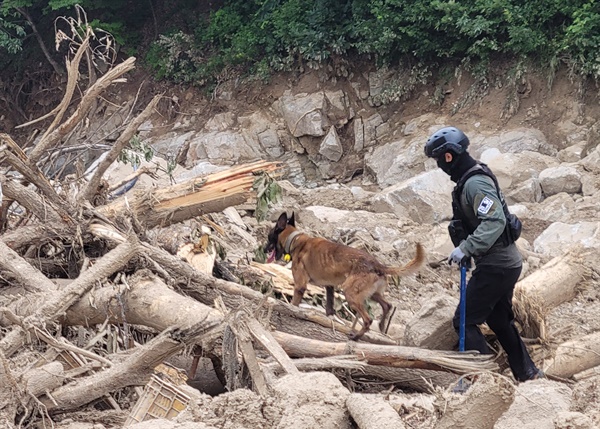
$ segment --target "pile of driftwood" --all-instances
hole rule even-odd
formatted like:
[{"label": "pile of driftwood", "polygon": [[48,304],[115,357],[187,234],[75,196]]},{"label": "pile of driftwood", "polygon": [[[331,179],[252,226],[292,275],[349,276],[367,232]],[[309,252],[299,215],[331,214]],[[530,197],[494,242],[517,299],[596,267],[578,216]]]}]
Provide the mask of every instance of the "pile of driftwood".
[{"label": "pile of driftwood", "polygon": [[[384,378],[397,378],[394,368],[415,368],[460,373],[496,368],[488,359],[477,355],[430,351],[398,346],[388,337],[371,331],[361,343],[347,342],[350,324],[333,321],[319,312],[297,308],[239,284],[216,278],[184,259],[144,241],[144,230],[159,223],[163,225],[200,214],[222,209],[249,197],[255,172],[264,171],[277,172],[276,164],[260,162],[235,167],[213,175],[149,193],[133,193],[102,206],[93,207],[85,198],[81,206],[69,206],[23,153],[7,135],[1,135],[10,166],[23,175],[21,179],[2,177],[5,204],[13,207],[16,202],[30,218],[26,224],[8,230],[0,242],[0,269],[10,285],[21,287],[21,296],[4,297],[0,323],[7,332],[0,341],[0,385],[5,387],[0,394],[1,419],[14,425],[16,419],[40,408],[50,414],[74,410],[126,387],[143,385],[163,361],[186,347],[195,347],[194,353],[212,357],[216,368],[246,367],[250,380],[240,380],[240,371],[223,371],[224,382],[231,388],[250,386],[265,396],[269,391],[255,350],[270,354],[284,372],[329,368],[344,368]],[[82,348],[62,336],[58,327],[79,326],[97,330],[100,336],[108,323],[124,327],[147,327],[158,334],[144,344],[138,344],[130,337],[127,353],[91,352],[95,337]],[[10,359],[32,343],[44,344],[43,358],[17,372],[11,370]],[[50,266],[59,264],[64,263],[63,273],[76,272],[59,282],[50,280],[43,272]],[[48,243],[53,243],[54,254],[27,258],[29,249],[42,247]],[[226,351],[232,344],[222,339],[232,332],[244,361],[231,363],[239,353]],[[63,365],[65,353],[76,356],[81,364],[75,366]],[[75,258],[56,258],[55,254],[64,254],[68,246],[74,249]],[[24,186],[25,177],[36,187]],[[94,256],[86,254],[87,247],[94,250]]]}]

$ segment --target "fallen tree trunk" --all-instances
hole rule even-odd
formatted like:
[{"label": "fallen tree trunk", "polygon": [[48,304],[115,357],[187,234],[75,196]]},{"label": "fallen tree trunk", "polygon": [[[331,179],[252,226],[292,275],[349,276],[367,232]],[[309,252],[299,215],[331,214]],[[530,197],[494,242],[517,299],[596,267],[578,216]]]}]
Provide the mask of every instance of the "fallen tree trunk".
[{"label": "fallen tree trunk", "polygon": [[19,285],[29,292],[50,292],[56,290],[55,284],[51,281],[38,270],[34,268],[24,259],[4,243],[0,241],[0,269],[4,271],[8,272],[12,275]]},{"label": "fallen tree trunk", "polygon": [[576,374],[575,373],[572,377],[575,381],[579,381],[591,378],[591,377],[595,377],[600,375],[600,366],[596,366],[585,370]]},{"label": "fallen tree trunk", "polygon": [[18,404],[17,400],[20,390],[18,385],[11,371],[8,360],[0,349],[0,423],[9,429],[14,423],[14,416],[16,415]]},{"label": "fallen tree trunk", "polygon": [[545,340],[546,334],[545,319],[548,313],[557,306],[574,298],[577,292],[577,286],[583,277],[585,270],[580,261],[575,260],[575,256],[568,254],[553,259],[534,272],[517,283],[515,288],[513,301],[515,316],[523,328],[524,336],[531,338],[539,337]]},{"label": "fallen tree trunk", "polygon": [[[99,324],[108,319],[112,323],[129,323],[149,326],[162,331],[174,327],[181,328],[183,333],[169,332],[134,350],[132,354],[103,371],[53,390],[50,397],[41,399],[49,411],[65,411],[74,409],[126,386],[144,384],[155,366],[204,335],[222,322],[222,315],[215,310],[173,291],[148,271],[142,271],[130,278],[127,286],[121,289],[106,287],[90,292],[69,308],[59,320],[64,324],[84,325]],[[45,306],[41,304],[48,297],[40,293],[34,301],[30,295],[14,303],[10,306],[21,309],[28,300],[31,307],[40,307],[43,315]],[[36,389],[36,394],[43,395],[47,390]],[[84,273],[92,271],[99,263]],[[71,289],[76,280],[67,287]],[[66,292],[62,291],[58,295],[64,296]],[[50,302],[48,308],[55,308]],[[129,246],[128,242],[119,246]],[[40,378],[31,373],[34,379]]]},{"label": "fallen tree trunk", "polygon": [[19,251],[26,247],[39,244],[43,241],[46,240],[59,238],[67,236],[73,236],[73,230],[65,225],[60,225],[54,224],[50,226],[35,224],[20,227],[15,230],[6,232],[0,237],[0,241],[4,243],[12,249],[16,251]]},{"label": "fallen tree trunk", "polygon": [[[123,285],[118,289],[111,287],[106,287],[92,291],[69,308],[59,322],[70,325],[87,325],[102,324],[108,317],[109,323],[125,323],[143,325],[162,331],[171,326],[179,326],[183,328],[196,324],[202,320],[220,322],[224,316],[218,311],[199,302],[191,299],[172,290],[157,277],[147,270],[142,270],[137,273],[129,280],[127,285]],[[89,302],[94,302],[95,306],[90,306]]]},{"label": "fallen tree trunk", "polygon": [[404,429],[405,425],[394,408],[381,397],[373,395],[367,395],[355,393],[349,396],[346,400],[346,405],[351,416],[357,425],[359,429],[386,429],[390,428],[399,429]]},{"label": "fallen tree trunk", "polygon": [[64,380],[63,365],[59,362],[50,362],[50,363],[26,372],[22,375],[20,381],[25,388],[26,392],[34,397],[40,396],[61,386],[62,386]]},{"label": "fallen tree trunk", "polygon": [[[432,387],[438,387],[445,388],[457,382],[460,376],[452,373],[430,370],[425,370],[410,368],[394,368],[368,364],[361,360],[355,355],[350,356],[341,356],[317,358],[299,358],[293,360],[294,367],[303,372],[331,370],[342,380],[347,380],[354,385],[363,384],[368,386],[374,384],[380,386],[391,385],[419,392],[432,393]],[[277,362],[267,364],[274,373],[281,374],[281,368]]]},{"label": "fallen tree trunk", "polygon": [[8,134],[0,133],[0,143],[4,143],[3,148],[0,148],[0,161],[4,161],[21,173],[26,180],[34,184],[52,205],[54,209],[58,212],[65,222],[74,223],[72,217],[75,212],[74,208],[58,195],[56,191],[42,172],[27,156]]},{"label": "fallen tree trunk", "polygon": [[544,366],[547,374],[553,376],[564,378],[571,378],[576,374],[589,369],[600,365],[600,331],[592,334],[569,341],[562,344],[558,347],[553,358],[547,361]]},{"label": "fallen tree trunk", "polygon": [[33,214],[43,223],[58,224],[62,224],[63,220],[59,213],[38,194],[31,189],[22,185],[14,180],[7,180],[4,176],[0,176],[0,181],[3,194],[11,200],[16,201]]},{"label": "fallen tree trunk", "polygon": [[139,220],[147,228],[169,225],[207,213],[220,212],[228,207],[238,205],[247,201],[255,179],[255,173],[262,171],[277,175],[279,168],[278,164],[264,161],[258,161],[253,163],[237,166],[227,170],[209,175],[204,178],[195,178],[182,183],[165,188],[157,189],[151,192],[145,191],[137,191],[124,196],[105,206],[97,207],[98,212],[110,219],[118,219],[125,214]]},{"label": "fallen tree trunk", "polygon": [[456,352],[431,350],[400,346],[370,344],[358,342],[334,343],[326,342],[275,331],[273,335],[289,356],[297,358],[336,356],[343,355],[353,355],[369,364],[397,368],[410,368],[448,371],[461,374],[479,371],[497,371],[498,367],[488,355],[481,355],[477,353],[464,352],[460,353]]}]

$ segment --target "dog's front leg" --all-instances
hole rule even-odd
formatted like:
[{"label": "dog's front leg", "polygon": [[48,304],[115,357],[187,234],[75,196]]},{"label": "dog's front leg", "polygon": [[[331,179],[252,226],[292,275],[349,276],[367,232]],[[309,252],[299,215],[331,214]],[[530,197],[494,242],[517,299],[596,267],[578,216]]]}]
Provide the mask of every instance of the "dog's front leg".
[{"label": "dog's front leg", "polygon": [[294,292],[292,300],[292,305],[298,306],[300,303],[306,290],[307,284],[309,279],[304,268],[301,264],[293,264],[292,267],[292,272],[294,280]]},{"label": "dog's front leg", "polygon": [[326,315],[328,316],[332,316],[335,314],[334,303],[334,287],[332,286],[327,286],[325,287],[326,291]]}]

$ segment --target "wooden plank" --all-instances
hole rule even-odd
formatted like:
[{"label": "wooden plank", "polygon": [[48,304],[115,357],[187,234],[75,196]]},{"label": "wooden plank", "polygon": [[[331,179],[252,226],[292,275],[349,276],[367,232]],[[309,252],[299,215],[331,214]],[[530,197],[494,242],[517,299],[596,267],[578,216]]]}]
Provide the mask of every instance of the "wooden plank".
[{"label": "wooden plank", "polygon": [[294,364],[292,360],[275,339],[268,330],[267,330],[255,319],[251,317],[247,317],[245,321],[252,337],[256,340],[268,351],[288,374],[297,374],[299,371]]}]

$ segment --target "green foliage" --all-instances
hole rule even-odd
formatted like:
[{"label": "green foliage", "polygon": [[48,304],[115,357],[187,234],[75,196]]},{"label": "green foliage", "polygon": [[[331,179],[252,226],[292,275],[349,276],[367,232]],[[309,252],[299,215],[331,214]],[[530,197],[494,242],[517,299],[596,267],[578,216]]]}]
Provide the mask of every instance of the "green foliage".
[{"label": "green foliage", "polygon": [[15,54],[21,50],[22,48],[21,42],[23,37],[25,37],[25,32],[23,28],[19,25],[6,20],[0,17],[0,53],[2,49],[6,50],[9,54]]},{"label": "green foliage", "polygon": [[123,163],[128,163],[134,167],[138,167],[141,162],[140,156],[147,162],[151,161],[154,155],[154,152],[152,148],[141,141],[137,135],[131,139],[127,148],[123,149],[116,160]]},{"label": "green foliage", "polygon": [[600,76],[600,4],[589,0],[573,11],[573,19],[569,26],[566,27],[565,36],[561,47],[563,52],[571,58],[575,67],[579,68],[583,73],[593,75],[597,80]]},{"label": "green foliage", "polygon": [[269,204],[278,202],[282,195],[282,189],[272,177],[267,172],[261,172],[257,173],[253,184],[253,188],[257,194],[257,206],[255,212],[256,219],[260,222],[265,220],[267,212],[268,212]]},{"label": "green foliage", "polygon": [[263,246],[258,246],[258,247],[254,249],[254,253],[253,260],[254,261],[261,263],[266,263],[267,259],[267,255],[264,251],[264,250]]},{"label": "green foliage", "polygon": [[[556,71],[557,60],[567,63],[573,71],[598,78],[600,74],[600,4],[592,0],[474,0],[470,1],[438,0],[227,0],[214,10],[204,3],[185,0],[139,4],[114,0],[4,0],[0,5],[0,48],[14,55],[29,28],[20,12],[24,9],[34,18],[38,29],[52,28],[57,15],[72,14],[76,3],[82,6],[93,25],[111,33],[126,53],[144,49],[146,62],[158,77],[183,83],[211,87],[234,73],[266,80],[273,71],[322,68],[344,56],[344,60],[358,56],[374,59],[379,67],[402,65],[411,72],[415,83],[428,76],[420,75],[424,63],[431,70],[447,65],[466,65],[483,76],[493,59],[512,57],[532,61]],[[393,101],[407,89],[397,88],[383,98]],[[142,43],[151,40],[152,44],[149,48]]]},{"label": "green foliage", "polygon": [[200,67],[203,57],[202,53],[196,46],[192,36],[179,31],[170,35],[161,35],[158,40],[151,46],[146,56],[146,61],[151,68],[155,71],[157,78],[161,79],[167,77],[177,82],[204,84],[203,73],[202,67]]},{"label": "green foliage", "polygon": [[[413,64],[442,65],[446,63],[465,64],[483,74],[493,58],[509,56],[536,61],[548,66],[560,57],[577,64],[580,70],[590,73],[600,70],[595,56],[600,42],[600,7],[594,1],[580,0],[565,2],[557,0],[474,0],[470,3],[453,0],[317,0],[309,2],[301,0],[229,0],[219,9],[199,21],[193,34],[182,43],[184,34],[170,35],[170,42],[160,39],[151,50],[147,58],[161,77],[202,85],[212,82],[223,70],[231,67],[265,78],[273,71],[322,67],[337,56],[364,55],[374,58],[380,67],[408,62],[414,85],[429,77],[422,74],[424,67]],[[381,97],[391,101],[400,98],[409,89],[397,88]]]}]

